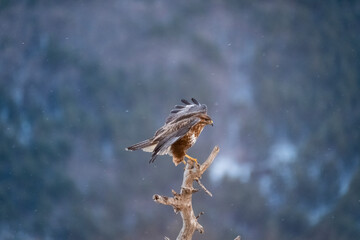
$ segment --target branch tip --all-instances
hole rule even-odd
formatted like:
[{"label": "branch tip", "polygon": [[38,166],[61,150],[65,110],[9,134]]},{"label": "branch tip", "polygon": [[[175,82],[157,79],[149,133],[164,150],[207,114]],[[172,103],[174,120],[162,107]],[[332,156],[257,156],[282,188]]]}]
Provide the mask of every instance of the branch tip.
[{"label": "branch tip", "polygon": [[204,215],[204,212],[200,212],[196,217],[197,220],[201,215]]},{"label": "branch tip", "polygon": [[158,194],[154,194],[156,195],[153,195],[153,200],[155,201],[159,200],[160,196]]}]

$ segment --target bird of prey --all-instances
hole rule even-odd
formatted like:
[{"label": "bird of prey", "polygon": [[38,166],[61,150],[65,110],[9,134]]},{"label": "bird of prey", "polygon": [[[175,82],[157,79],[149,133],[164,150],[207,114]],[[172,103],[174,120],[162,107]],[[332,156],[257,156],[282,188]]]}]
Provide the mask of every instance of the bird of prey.
[{"label": "bird of prey", "polygon": [[185,157],[196,162],[197,164],[197,159],[189,156],[186,152],[196,141],[205,126],[210,124],[213,125],[213,121],[207,114],[207,106],[204,104],[200,104],[196,99],[192,98],[193,104],[184,99],[180,100],[186,105],[175,105],[174,109],[172,109],[163,126],[155,132],[154,136],[149,139],[143,141],[126,148],[126,150],[131,151],[142,149],[144,151],[153,153],[149,163],[154,162],[157,156],[167,154],[173,157],[173,162],[176,166],[181,162],[185,163]]}]

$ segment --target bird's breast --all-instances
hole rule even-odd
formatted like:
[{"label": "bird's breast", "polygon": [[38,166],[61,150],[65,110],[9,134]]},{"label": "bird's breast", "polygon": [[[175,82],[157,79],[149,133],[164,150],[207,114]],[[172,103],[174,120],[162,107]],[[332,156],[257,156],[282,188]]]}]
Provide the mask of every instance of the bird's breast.
[{"label": "bird's breast", "polygon": [[185,136],[188,140],[189,141],[189,145],[192,146],[196,141],[202,131],[204,127],[202,124],[198,124],[196,125],[192,128],[190,130],[186,136]]},{"label": "bird's breast", "polygon": [[190,130],[191,134],[193,134],[195,138],[195,142],[197,137],[198,138],[203,129],[205,125],[202,124],[200,123],[196,125]]},{"label": "bird's breast", "polygon": [[195,134],[196,133],[194,133],[190,135],[189,140],[189,141],[191,145],[195,144],[195,143],[197,139],[197,138]]},{"label": "bird's breast", "polygon": [[204,125],[200,124],[198,124],[193,127],[181,138],[171,145],[170,151],[173,156],[177,158],[181,159],[184,157],[187,150],[188,149],[194,145],[196,141],[204,127]]}]

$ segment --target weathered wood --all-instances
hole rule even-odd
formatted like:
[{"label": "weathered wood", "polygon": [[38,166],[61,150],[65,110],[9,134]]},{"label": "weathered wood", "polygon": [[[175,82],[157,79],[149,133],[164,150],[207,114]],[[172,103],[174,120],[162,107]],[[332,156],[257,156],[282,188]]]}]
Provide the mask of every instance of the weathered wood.
[{"label": "weathered wood", "polygon": [[183,181],[181,187],[180,194],[172,190],[173,197],[159,196],[161,195],[156,194],[153,196],[153,200],[158,203],[166,205],[172,206],[175,212],[176,213],[180,212],[183,221],[183,225],[181,230],[176,240],[191,240],[193,235],[195,231],[204,232],[204,229],[202,225],[198,223],[198,219],[201,214],[196,217],[193,210],[192,203],[192,193],[199,191],[193,187],[193,182],[197,181],[207,194],[212,195],[205,187],[200,181],[203,174],[208,168],[212,163],[219,151],[219,147],[216,145],[207,159],[203,164],[196,164],[192,161],[189,160],[186,165],[183,177]]}]

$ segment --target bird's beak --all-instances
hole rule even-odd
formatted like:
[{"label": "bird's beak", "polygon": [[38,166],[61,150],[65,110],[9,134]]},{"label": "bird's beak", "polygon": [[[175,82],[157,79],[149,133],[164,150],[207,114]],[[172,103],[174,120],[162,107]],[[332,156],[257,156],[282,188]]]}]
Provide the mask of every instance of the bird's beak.
[{"label": "bird's beak", "polygon": [[213,121],[212,119],[210,124],[213,126],[214,124],[213,125]]}]

